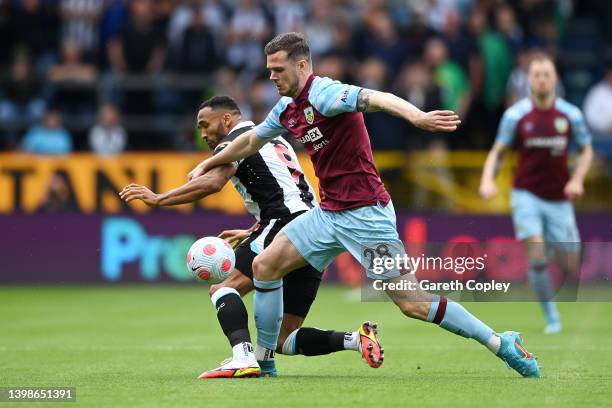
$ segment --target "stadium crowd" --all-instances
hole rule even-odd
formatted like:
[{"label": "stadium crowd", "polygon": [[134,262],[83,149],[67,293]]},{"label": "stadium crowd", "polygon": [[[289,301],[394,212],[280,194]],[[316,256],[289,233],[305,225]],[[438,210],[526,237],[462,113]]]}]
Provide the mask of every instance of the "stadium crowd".
[{"label": "stadium crowd", "polygon": [[199,102],[215,93],[229,94],[238,101],[245,117],[260,121],[279,97],[268,79],[262,46],[276,33],[299,30],[308,36],[317,74],[366,87],[393,92],[425,110],[440,108],[456,110],[465,120],[458,135],[427,137],[403,122],[378,113],[367,114],[366,120],[375,149],[396,150],[436,148],[484,149],[490,147],[501,112],[508,104],[528,94],[525,67],[531,53],[537,50],[549,51],[557,58],[564,86],[559,91],[573,102],[582,105],[594,131],[603,136],[612,134],[611,114],[603,115],[599,112],[612,110],[612,65],[606,76],[606,51],[612,42],[612,9],[599,0],[543,0],[273,0],[0,0],[0,149],[26,151],[43,154],[62,154],[77,150],[90,150],[100,154],[114,154],[127,150],[193,150],[202,148],[194,134],[194,113]]}]

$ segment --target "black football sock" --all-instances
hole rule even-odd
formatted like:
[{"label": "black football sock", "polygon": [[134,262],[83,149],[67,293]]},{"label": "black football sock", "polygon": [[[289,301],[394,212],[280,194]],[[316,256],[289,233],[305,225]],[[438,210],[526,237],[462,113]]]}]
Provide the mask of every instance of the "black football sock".
[{"label": "black football sock", "polygon": [[[222,288],[214,294],[212,299],[217,311],[217,318],[224,333],[228,339],[232,347],[238,344],[245,342],[251,343],[250,333],[248,327],[248,313],[244,304],[239,294],[236,290],[228,288]],[[220,296],[214,296],[221,291]]]},{"label": "black football sock", "polygon": [[295,354],[299,354],[307,356],[313,356],[324,355],[347,349],[352,349],[352,347],[346,347],[345,337],[348,338],[353,336],[353,333],[328,330],[324,330],[313,328],[300,328],[289,335],[282,347],[282,353],[290,355]]}]

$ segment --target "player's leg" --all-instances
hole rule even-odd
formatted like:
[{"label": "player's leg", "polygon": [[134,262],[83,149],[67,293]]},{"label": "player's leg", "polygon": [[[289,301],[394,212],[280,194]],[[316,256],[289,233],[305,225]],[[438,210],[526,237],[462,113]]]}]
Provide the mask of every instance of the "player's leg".
[{"label": "player's leg", "polygon": [[232,348],[232,358],[223,362],[219,367],[201,374],[199,378],[233,378],[256,377],[260,375],[261,371],[255,357],[248,327],[248,313],[242,299],[244,295],[251,291],[253,287],[252,280],[236,268],[227,279],[220,283],[210,287],[211,300],[216,310],[219,323]]},{"label": "player's leg", "polygon": [[210,287],[211,300],[216,310],[219,323],[232,348],[232,357],[230,361],[226,362],[219,367],[201,374],[200,378],[212,378],[227,377],[234,378],[241,377],[258,376],[261,372],[255,357],[248,327],[248,313],[242,298],[253,289],[252,274],[252,263],[256,254],[250,250],[250,243],[259,237],[260,229],[235,249],[236,262],[234,270],[227,279],[220,283]]},{"label": "player's leg", "polygon": [[[579,270],[581,259],[581,250],[580,237],[575,218],[573,207],[570,202],[544,202],[543,207],[544,229],[544,238],[549,254],[552,255],[557,265],[562,271],[566,279],[576,276]],[[545,329],[545,334],[553,334],[561,331],[561,320],[554,301],[556,290],[551,282],[551,288],[548,300],[546,305],[552,305],[552,313],[547,313],[547,325]]]},{"label": "player's leg", "polygon": [[516,238],[522,242],[528,259],[528,270],[527,274],[529,282],[534,291],[543,311],[547,321],[546,332],[556,327],[560,328],[559,316],[556,305],[553,300],[554,290],[548,266],[546,245],[544,237],[545,214],[544,201],[527,191],[514,189],[511,194],[512,215]]},{"label": "player's leg", "polygon": [[[263,369],[267,370],[267,366],[274,367],[273,358],[277,345],[283,312],[283,277],[291,271],[304,267],[307,263],[305,257],[318,249],[310,242],[312,237],[323,240],[318,244],[324,248],[325,227],[322,223],[321,209],[317,207],[301,215],[283,227],[270,244],[255,258],[253,265],[255,294],[254,295],[254,308],[256,325],[258,334],[257,338],[256,357]],[[334,252],[329,258],[321,257],[307,261],[319,271],[323,271],[333,258],[342,249],[336,248],[338,252]],[[329,236],[328,241],[334,241]]]},{"label": "player's leg", "polygon": [[[446,330],[463,337],[475,339],[485,346],[523,376],[539,376],[539,369],[533,356],[525,351],[518,333],[507,332],[500,335],[456,302],[450,301],[446,298],[430,294],[420,289],[415,274],[405,274],[400,276],[400,270],[394,269],[381,274],[369,277],[397,280],[407,280],[413,282],[414,290],[392,291],[387,292],[393,301],[406,316],[434,323]],[[393,206],[390,201],[386,206],[379,205],[343,212],[335,223],[336,233],[346,249],[362,263],[366,252],[369,248],[383,244],[392,250],[390,254],[393,258],[398,254],[401,258],[405,254],[403,244],[399,239],[396,229],[396,221]]]},{"label": "player's leg", "polygon": [[309,265],[286,275],[283,281],[284,303],[284,316],[278,340],[277,352],[286,355],[294,355],[317,356],[345,350],[361,351],[365,360],[370,366],[377,368],[383,363],[383,352],[376,334],[377,329],[372,323],[368,322],[363,323],[360,328],[352,332],[330,330],[308,327],[301,327],[316,296],[321,280],[321,273]]}]

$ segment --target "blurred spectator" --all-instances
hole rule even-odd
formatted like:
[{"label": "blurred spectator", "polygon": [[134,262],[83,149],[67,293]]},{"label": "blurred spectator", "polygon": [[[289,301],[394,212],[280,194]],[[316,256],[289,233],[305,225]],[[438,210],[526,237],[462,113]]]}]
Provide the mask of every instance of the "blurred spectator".
[{"label": "blurred spectator", "polygon": [[177,2],[181,0],[154,0],[154,11],[156,23],[160,32],[167,33],[172,16],[177,6]]},{"label": "blurred spectator", "polygon": [[13,21],[14,7],[10,6],[9,1],[4,0],[0,0],[0,72],[2,72],[10,63],[11,56],[13,51],[14,40],[13,31]]},{"label": "blurred spectator", "polygon": [[[405,142],[405,121],[382,112],[372,112],[365,115],[365,122],[371,137],[371,144],[375,149],[388,150],[400,150],[404,148]],[[357,74],[357,81],[359,85],[369,89],[384,90],[388,89],[388,75],[386,67],[382,60],[371,58],[363,62],[359,67]]]},{"label": "blurred spectator", "polygon": [[306,19],[306,11],[303,2],[296,0],[275,0],[273,6],[275,25],[275,34],[294,31],[301,31]]},{"label": "blurred spectator", "polygon": [[213,34],[200,13],[192,13],[190,25],[184,31],[178,54],[178,71],[183,73],[204,74],[209,74],[218,67],[220,63]]},{"label": "blurred spectator", "polygon": [[357,33],[354,41],[355,53],[358,59],[363,59],[371,57],[381,59],[389,70],[391,75],[397,74],[407,57],[409,52],[407,44],[400,39],[397,29],[394,25],[389,14],[384,9],[378,9],[367,14],[365,18],[365,28]]},{"label": "blurred spectator", "polygon": [[38,72],[44,73],[54,61],[58,44],[60,22],[57,9],[52,1],[46,2],[42,0],[16,0],[14,19],[14,43],[26,48],[29,53],[35,60],[32,61]]},{"label": "blurred spectator", "polygon": [[29,56],[24,50],[16,52],[11,68],[10,73],[1,80],[0,93],[0,120],[4,121],[13,120],[23,120],[32,122],[38,120],[44,112],[45,106],[45,102],[42,96],[42,81],[35,72],[32,72],[32,68]]},{"label": "blurred spectator", "polygon": [[[397,85],[396,94],[405,99],[423,111],[429,111],[439,109],[442,103],[441,89],[433,80],[430,72],[422,62],[417,61],[404,67],[402,71]],[[445,144],[445,138],[439,134],[435,134],[417,129],[412,129],[407,145],[412,149],[421,149],[429,147],[434,142],[440,142]]]},{"label": "blurred spectator", "polygon": [[72,190],[68,181],[68,176],[65,172],[59,171],[61,172],[54,173],[49,184],[46,195],[42,204],[38,209],[38,212],[45,213],[56,213],[77,211],[78,209],[74,192]]},{"label": "blurred spectator", "polygon": [[426,43],[425,50],[425,61],[433,72],[435,80],[442,90],[442,108],[452,110],[462,116],[466,113],[468,105],[470,90],[470,85],[467,77],[461,66],[448,58],[448,51],[445,44],[442,40],[433,38]]},{"label": "blurred spectator", "polygon": [[87,57],[91,58],[96,54],[98,45],[98,22],[102,14],[104,4],[104,0],[60,0],[60,7],[62,22],[62,29],[63,39],[75,42],[80,49]]},{"label": "blurred spectator", "polygon": [[426,23],[424,13],[421,9],[415,9],[412,16],[412,20],[410,26],[407,28],[405,36],[411,54],[421,56],[424,52],[424,46],[429,39],[433,37],[435,33]]},{"label": "blurred spectator", "polygon": [[516,15],[513,9],[506,4],[499,6],[495,12],[496,27],[500,34],[502,35],[509,45],[513,54],[518,53],[525,42],[523,30],[518,23],[516,19]]},{"label": "blurred spectator", "polygon": [[50,83],[56,87],[53,103],[56,106],[65,114],[89,114],[93,109],[95,102],[94,86],[97,78],[97,71],[94,65],[84,63],[82,60],[80,47],[78,43],[72,39],[64,40],[62,48],[62,61],[49,69],[48,78]]},{"label": "blurred spectator", "polygon": [[130,4],[130,20],[121,30],[115,39],[110,42],[108,46],[109,59],[114,72],[118,74],[135,74],[148,73],[153,74],[161,71],[165,60],[165,43],[164,34],[155,24],[155,18],[152,0],[132,0]]},{"label": "blurred spectator", "polygon": [[461,67],[468,75],[471,85],[472,94],[476,96],[480,94],[483,75],[483,70],[478,39],[476,35],[480,34],[466,29],[462,26],[458,12],[452,8],[446,11],[445,20],[441,36],[446,45],[449,58],[460,65]]},{"label": "blurred spectator", "polygon": [[62,119],[60,113],[55,110],[48,110],[45,114],[41,125],[35,125],[27,132],[22,141],[22,148],[25,152],[37,154],[68,154],[73,150],[71,135],[62,126]]},{"label": "blurred spectator", "polygon": [[180,49],[185,30],[190,26],[194,14],[199,14],[204,23],[215,36],[215,41],[219,45],[226,22],[222,8],[214,1],[207,0],[188,0],[183,2],[174,10],[168,25],[168,39],[171,49]]},{"label": "blurred spectator", "polygon": [[91,150],[96,153],[102,155],[111,155],[120,153],[124,150],[127,143],[127,135],[125,130],[121,124],[121,118],[119,110],[115,105],[107,104],[101,107],[99,111],[98,123],[93,126],[89,133],[89,145]]},{"label": "blurred spectator", "polygon": [[[164,34],[155,23],[153,0],[131,0],[130,5],[130,18],[128,22],[121,30],[117,37],[108,44],[108,53],[113,72],[117,75],[128,74],[132,75],[139,74],[157,74],[162,70],[165,60],[165,39]],[[125,92],[123,100],[123,106],[126,113],[136,115],[146,115],[154,113],[154,93],[149,89],[142,90],[138,89]],[[144,138],[145,132],[138,132],[134,140],[142,142],[142,146],[146,145]]]},{"label": "blurred spectator", "polygon": [[226,38],[227,44],[227,60],[229,65],[237,69],[243,69],[253,72],[261,69],[263,62],[263,52],[264,40],[270,36],[271,32],[267,19],[262,8],[257,0],[239,0],[230,20]]},{"label": "blurred spectator", "polygon": [[604,136],[612,141],[612,66],[609,66],[605,76],[602,80],[590,89],[584,101],[584,113],[588,124],[595,134],[600,136]]},{"label": "blurred spectator", "polygon": [[104,9],[103,9],[99,24],[99,38],[98,61],[99,65],[106,68],[111,63],[108,59],[108,45],[118,34],[125,23],[129,18],[127,6],[124,0],[104,0]]},{"label": "blurred spectator", "polygon": [[334,33],[333,26],[332,11],[326,0],[313,0],[310,7],[310,18],[306,21],[303,32],[308,38],[312,55],[317,56],[325,53],[331,50],[334,46]]},{"label": "blurred spectator", "polygon": [[[481,99],[487,114],[494,116],[494,121],[497,122],[497,112],[503,108],[504,97],[506,90],[506,86],[512,67],[513,60],[510,46],[502,36],[496,31],[488,27],[485,14],[475,10],[470,19],[470,24],[472,32],[478,37],[482,60],[484,84],[482,88]],[[473,93],[475,92],[472,85]]]},{"label": "blurred spectator", "polygon": [[315,64],[316,70],[316,74],[323,77],[327,77],[346,83],[350,83],[351,81],[348,77],[346,70],[347,66],[346,62],[341,55],[333,53],[329,53],[320,57],[319,59]]}]

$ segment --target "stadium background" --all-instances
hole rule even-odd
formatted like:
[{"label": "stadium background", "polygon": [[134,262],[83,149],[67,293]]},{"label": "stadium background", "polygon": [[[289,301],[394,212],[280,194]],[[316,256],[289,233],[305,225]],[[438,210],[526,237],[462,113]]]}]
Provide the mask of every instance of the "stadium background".
[{"label": "stadium background", "polygon": [[[318,358],[278,356],[279,379],[209,383],[194,380],[201,371],[214,367],[229,354],[205,286],[194,282],[184,266],[186,249],[196,237],[253,224],[231,186],[197,204],[159,210],[121,203],[116,192],[133,180],[161,192],[184,183],[188,170],[210,153],[195,134],[195,109],[204,98],[223,92],[237,99],[246,119],[261,120],[278,97],[263,68],[263,44],[276,33],[293,29],[305,32],[311,41],[316,73],[368,87],[392,91],[424,109],[443,107],[458,110],[464,123],[454,135],[428,135],[381,113],[365,114],[377,164],[398,211],[398,229],[405,242],[435,242],[444,247],[453,241],[507,244],[513,235],[507,203],[514,157],[505,159],[498,180],[500,195],[491,202],[483,202],[476,192],[485,155],[493,140],[500,114],[509,103],[526,93],[525,64],[531,51],[546,50],[555,56],[563,82],[558,92],[584,109],[594,136],[596,158],[586,181],[586,195],[576,202],[579,227],[587,244],[581,277],[602,292],[591,300],[610,300],[612,221],[612,7],[603,0],[313,0],[309,1],[203,0],[0,0],[0,386],[76,386],[78,406],[224,406],[319,406],[354,407],[367,401],[376,406],[608,406],[611,396],[610,302],[560,302],[565,331],[554,337],[542,335],[543,319],[536,304],[528,302],[469,302],[466,307],[497,330],[520,329],[543,365],[544,379],[526,382],[475,343],[402,316],[386,303],[362,302],[357,286],[362,276],[359,266],[346,254],[339,257],[324,279],[346,285],[323,284],[306,324],[348,331],[369,318],[378,321],[386,351],[385,366],[375,371],[358,361],[356,353],[344,352]],[[525,289],[525,256],[509,250],[498,254],[497,274]],[[316,184],[308,157],[298,153],[308,177]],[[252,298],[245,300],[252,318]]]},{"label": "stadium background", "polygon": [[[130,181],[145,184],[160,192],[182,184],[188,171],[209,152],[194,130],[197,104],[215,94],[229,94],[239,102],[244,118],[260,122],[279,96],[267,78],[262,47],[276,33],[292,30],[304,31],[310,39],[316,74],[398,94],[423,109],[448,108],[459,112],[464,121],[458,132],[448,135],[426,134],[397,119],[381,113],[365,114],[377,164],[398,210],[400,232],[405,240],[443,242],[467,237],[483,241],[512,235],[507,202],[514,158],[505,161],[499,177],[500,195],[487,204],[476,194],[481,167],[504,108],[528,92],[524,65],[533,51],[544,50],[555,56],[561,76],[560,94],[584,109],[595,138],[596,160],[586,182],[586,196],[576,203],[584,241],[610,240],[612,120],[612,10],[601,1],[535,0],[343,1],[280,1],[66,0],[3,0],[0,4],[0,216],[4,282],[162,281],[188,280],[182,257],[192,238],[252,224],[232,186],[194,205],[152,211],[142,204],[124,205],[115,194]],[[353,284],[359,281],[356,264],[341,256],[326,278]],[[300,152],[300,159],[310,180],[317,184],[308,158]],[[597,275],[601,279],[612,275],[604,261]]]}]

